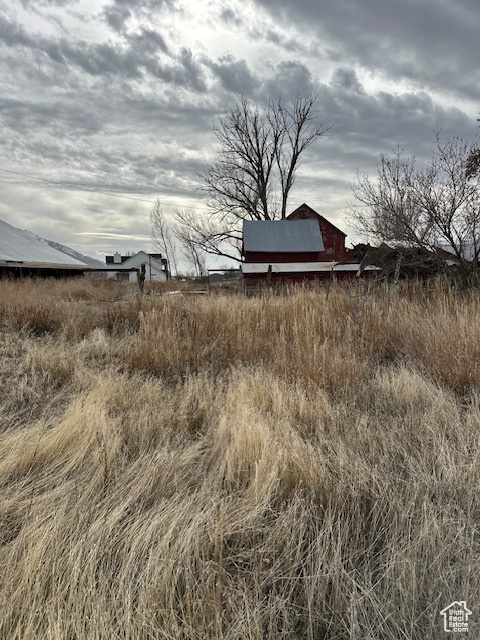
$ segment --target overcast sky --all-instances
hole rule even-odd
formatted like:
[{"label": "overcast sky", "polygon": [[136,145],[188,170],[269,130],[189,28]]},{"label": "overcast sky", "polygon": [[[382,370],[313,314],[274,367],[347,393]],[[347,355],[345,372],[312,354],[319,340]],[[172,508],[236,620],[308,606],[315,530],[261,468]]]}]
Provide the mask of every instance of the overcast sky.
[{"label": "overcast sky", "polygon": [[[168,215],[177,207],[195,207],[199,216],[206,206],[198,193],[198,173],[206,168],[214,153],[213,123],[243,95],[259,102],[281,94],[286,101],[299,93],[316,92],[323,124],[335,126],[305,155],[289,205],[290,211],[304,201],[350,234],[344,211],[351,198],[349,185],[358,169],[374,174],[379,153],[401,147],[424,158],[431,153],[436,128],[446,137],[457,135],[472,140],[479,132],[476,120],[480,107],[480,2],[474,0],[113,0],[0,0],[0,55],[1,179],[0,219],[99,258],[114,251],[150,249],[149,211],[157,195]],[[86,191],[113,193],[123,198]]]}]

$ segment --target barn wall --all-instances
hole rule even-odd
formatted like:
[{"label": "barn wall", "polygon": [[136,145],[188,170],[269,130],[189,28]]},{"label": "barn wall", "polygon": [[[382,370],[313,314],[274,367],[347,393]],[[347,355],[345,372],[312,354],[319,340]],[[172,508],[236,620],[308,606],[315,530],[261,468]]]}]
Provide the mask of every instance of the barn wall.
[{"label": "barn wall", "polygon": [[320,219],[319,224],[324,242],[325,250],[324,255],[328,256],[326,259],[337,261],[343,260],[349,257],[349,253],[345,246],[345,236],[343,233],[336,229],[326,222]]},{"label": "barn wall", "polygon": [[329,271],[321,272],[283,273],[272,273],[269,281],[266,273],[258,274],[244,274],[243,279],[246,289],[252,290],[265,288],[269,286],[276,287],[280,287],[291,284],[310,284],[317,283],[326,285],[331,282],[338,283],[358,282],[373,279],[379,274],[375,271],[364,271],[361,276],[356,276],[356,271],[341,271],[333,272]]},{"label": "barn wall", "polygon": [[350,252],[345,247],[345,240],[346,236],[343,232],[317,213],[307,205],[303,205],[286,217],[288,220],[316,219],[318,222],[326,250],[320,254],[319,261],[341,261],[350,257]]}]

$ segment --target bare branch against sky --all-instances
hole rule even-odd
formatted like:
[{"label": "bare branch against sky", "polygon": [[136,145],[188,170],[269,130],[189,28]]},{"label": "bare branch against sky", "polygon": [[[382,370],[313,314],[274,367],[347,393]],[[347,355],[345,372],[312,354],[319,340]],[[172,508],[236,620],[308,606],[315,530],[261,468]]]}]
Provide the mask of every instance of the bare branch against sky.
[{"label": "bare branch against sky", "polygon": [[305,201],[353,235],[342,214],[350,197],[349,185],[358,170],[373,173],[379,152],[388,153],[399,146],[410,150],[421,162],[431,155],[433,130],[441,129],[446,139],[458,135],[468,140],[475,137],[480,100],[480,70],[475,56],[480,28],[480,6],[473,0],[440,3],[436,0],[406,3],[395,0],[320,3],[316,0],[226,0],[220,4],[206,0],[139,0],[129,3],[119,0],[0,0],[0,52],[2,141],[0,163],[1,188],[0,219],[94,255],[150,248],[149,211],[158,196],[168,221],[177,207],[201,216],[205,206],[198,191],[198,176],[212,163],[214,143],[211,126],[243,96],[264,105],[280,96],[288,102],[298,95],[317,95],[322,123],[337,123],[332,133],[307,150],[288,204],[292,208]]},{"label": "bare branch against sky", "polygon": [[396,241],[435,253],[439,247],[457,256],[460,269],[465,276],[478,275],[478,261],[480,253],[480,175],[469,167],[478,150],[478,140],[468,142],[458,138],[443,140],[437,133],[432,156],[424,166],[418,166],[416,158],[407,156],[399,149],[392,155],[381,154],[376,179],[371,179],[365,174],[358,173],[352,187],[355,200],[350,209],[354,224],[359,230],[375,241]]}]

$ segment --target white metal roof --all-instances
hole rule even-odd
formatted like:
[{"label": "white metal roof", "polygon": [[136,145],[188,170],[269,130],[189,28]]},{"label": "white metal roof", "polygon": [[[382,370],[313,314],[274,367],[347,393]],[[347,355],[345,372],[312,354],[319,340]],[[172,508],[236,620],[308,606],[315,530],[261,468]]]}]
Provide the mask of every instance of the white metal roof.
[{"label": "white metal roof", "polygon": [[52,247],[45,241],[34,234],[28,231],[21,230],[12,226],[4,221],[0,220],[0,262],[9,262],[34,263],[62,265],[87,266],[84,263],[72,257],[67,254]]},{"label": "white metal roof", "polygon": [[323,240],[317,220],[279,220],[275,221],[243,221],[243,241],[244,251],[255,252],[281,252],[286,253],[323,252],[324,248]]},{"label": "white metal roof", "polygon": [[[336,272],[357,272],[360,266],[360,263],[340,264],[333,262],[301,262],[299,263],[241,263],[241,269],[243,274],[260,274],[267,273],[270,264],[272,268],[272,273],[289,273]],[[379,268],[372,265],[366,267],[365,271],[379,270]]]}]

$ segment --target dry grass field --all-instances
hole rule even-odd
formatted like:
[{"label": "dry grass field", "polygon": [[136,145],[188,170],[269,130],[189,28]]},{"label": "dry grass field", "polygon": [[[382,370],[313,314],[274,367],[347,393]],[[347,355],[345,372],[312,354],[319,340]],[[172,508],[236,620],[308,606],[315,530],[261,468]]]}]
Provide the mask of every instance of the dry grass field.
[{"label": "dry grass field", "polygon": [[452,601],[464,599],[472,612],[469,637],[480,637],[480,292],[458,293],[441,284],[425,292],[419,285],[395,291],[381,290],[351,299],[342,291],[293,291],[287,296],[139,296],[127,285],[88,280],[0,282],[0,418],[0,636],[1,640],[198,639],[416,640],[445,637],[440,611]]}]

